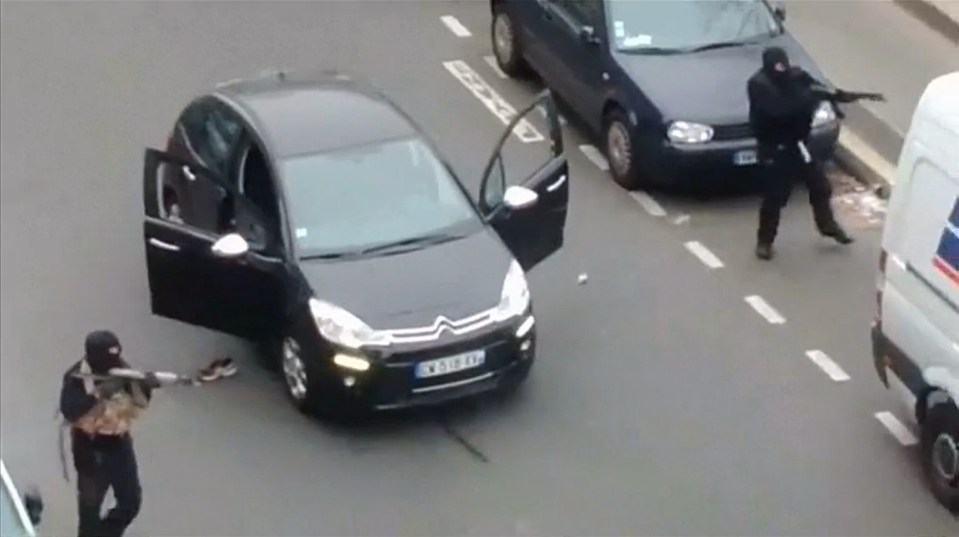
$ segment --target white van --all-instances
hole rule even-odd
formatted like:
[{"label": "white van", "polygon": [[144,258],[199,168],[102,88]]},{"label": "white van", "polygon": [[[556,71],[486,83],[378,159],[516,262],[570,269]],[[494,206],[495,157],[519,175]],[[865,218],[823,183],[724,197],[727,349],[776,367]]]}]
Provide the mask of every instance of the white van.
[{"label": "white van", "polygon": [[907,406],[909,416],[920,429],[922,462],[932,490],[937,499],[954,513],[959,512],[959,71],[934,79],[926,89],[917,107],[899,159],[896,183],[892,189],[882,243],[878,289],[878,309],[872,332],[874,362],[880,378],[887,388],[898,391]]}]

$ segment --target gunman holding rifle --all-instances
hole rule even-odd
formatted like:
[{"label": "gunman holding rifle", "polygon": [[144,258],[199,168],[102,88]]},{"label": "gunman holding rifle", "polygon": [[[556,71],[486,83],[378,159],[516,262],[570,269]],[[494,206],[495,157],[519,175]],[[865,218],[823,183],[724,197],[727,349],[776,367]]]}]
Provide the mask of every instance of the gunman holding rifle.
[{"label": "gunman holding rifle", "polygon": [[[763,50],[763,65],[748,81],[747,90],[750,109],[750,123],[757,142],[760,162],[766,167],[757,236],[756,256],[766,261],[773,258],[773,243],[777,234],[781,211],[788,201],[794,183],[802,180],[807,186],[816,224],[820,234],[845,245],[853,242],[835,219],[830,202],[832,194],[831,187],[819,163],[813,162],[805,142],[810,133],[813,116],[821,102],[828,101],[834,105],[854,102],[862,99],[884,101],[882,94],[833,90],[816,80],[805,70],[791,65],[785,51],[777,46]],[[836,106],[838,117],[844,117]]]},{"label": "gunman holding rifle", "polygon": [[[131,433],[132,424],[148,406],[154,389],[171,384],[198,384],[199,380],[163,372],[142,372],[131,369],[122,356],[122,347],[116,335],[109,331],[96,331],[86,335],[85,356],[65,373],[61,390],[59,410],[69,428],[74,466],[77,473],[79,537],[121,537],[139,513],[142,497],[136,456]],[[228,376],[237,370],[231,359],[226,358],[215,362],[205,371],[219,372],[219,376]],[[101,511],[106,493],[112,487],[116,505],[101,519]],[[62,460],[66,477],[65,455]]]}]

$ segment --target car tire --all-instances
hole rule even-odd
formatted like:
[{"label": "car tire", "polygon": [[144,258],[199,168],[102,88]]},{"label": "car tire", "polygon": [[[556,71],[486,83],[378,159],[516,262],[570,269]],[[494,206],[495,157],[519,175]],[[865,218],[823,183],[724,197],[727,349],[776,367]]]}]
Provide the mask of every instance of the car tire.
[{"label": "car tire", "polygon": [[323,380],[317,366],[302,356],[301,352],[302,346],[294,336],[287,335],[281,340],[279,353],[280,361],[280,369],[283,379],[285,392],[295,408],[304,414],[340,424],[349,424],[361,421],[369,415],[368,411],[359,404],[344,397]]},{"label": "car tire", "polygon": [[293,335],[286,335],[279,341],[278,358],[286,395],[297,409],[306,414],[316,414],[322,407],[319,395],[320,389],[315,379],[317,375],[309,365],[307,360],[302,356],[302,345]]},{"label": "car tire", "polygon": [[645,185],[646,181],[640,170],[640,157],[638,153],[634,135],[626,114],[622,109],[614,108],[605,117],[603,123],[603,146],[604,153],[609,163],[610,174],[619,185],[628,190],[636,190]]},{"label": "car tire", "polygon": [[501,6],[496,6],[494,11],[491,26],[491,43],[495,59],[500,69],[507,75],[511,77],[518,77],[528,74],[529,68],[523,57],[519,40],[516,33],[517,26],[512,16]]},{"label": "car tire", "polygon": [[[959,441],[959,411],[953,403],[937,404],[928,411],[921,430],[921,452],[923,469],[933,494],[940,503],[954,514],[959,514],[959,459],[954,458]],[[948,450],[949,454],[944,457],[938,454],[941,450]]]}]

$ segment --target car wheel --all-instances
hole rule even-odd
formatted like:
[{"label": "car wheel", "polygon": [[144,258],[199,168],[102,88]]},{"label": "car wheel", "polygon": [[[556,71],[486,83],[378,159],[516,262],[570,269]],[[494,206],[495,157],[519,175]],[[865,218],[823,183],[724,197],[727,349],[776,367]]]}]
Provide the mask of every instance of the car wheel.
[{"label": "car wheel", "polygon": [[922,426],[922,435],[921,448],[923,469],[932,491],[937,500],[954,514],[959,514],[959,412],[953,403],[944,403],[930,409]]},{"label": "car wheel", "polygon": [[604,137],[604,149],[609,165],[610,172],[615,181],[621,186],[629,190],[634,190],[642,186],[644,182],[639,170],[639,156],[630,124],[624,112],[618,109],[613,109],[605,118],[603,131]]},{"label": "car wheel", "polygon": [[499,68],[506,74],[512,77],[524,75],[528,72],[528,67],[523,58],[513,18],[501,7],[497,7],[491,25],[491,39],[494,55]]},{"label": "car wheel", "polygon": [[295,337],[287,336],[282,339],[280,354],[281,366],[287,395],[298,410],[305,414],[344,424],[358,422],[370,414],[359,404],[329,390],[325,390],[316,370],[303,355],[302,347]]},{"label": "car wheel", "polygon": [[297,409],[305,413],[313,413],[317,408],[317,397],[314,389],[315,383],[311,377],[306,361],[302,354],[302,348],[298,341],[293,336],[287,336],[282,339],[280,353],[281,368],[287,394]]}]

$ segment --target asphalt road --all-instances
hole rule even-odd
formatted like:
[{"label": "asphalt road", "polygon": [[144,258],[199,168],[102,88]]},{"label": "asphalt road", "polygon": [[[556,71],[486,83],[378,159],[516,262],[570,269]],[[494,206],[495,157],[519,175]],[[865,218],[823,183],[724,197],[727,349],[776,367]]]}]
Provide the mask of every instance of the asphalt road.
[{"label": "asphalt road", "polygon": [[[873,416],[896,408],[871,369],[867,332],[873,309],[873,272],[878,256],[876,225],[853,226],[860,241],[845,250],[816,238],[807,206],[800,194],[787,212],[776,262],[762,265],[751,257],[756,204],[742,199],[696,202],[660,196],[656,207],[625,194],[577,148],[587,142],[573,129],[567,132],[573,191],[566,248],[530,275],[539,321],[540,361],[520,397],[387,420],[357,430],[328,427],[296,414],[283,397],[279,379],[259,369],[249,348],[233,339],[149,315],[140,224],[142,147],[161,144],[182,104],[214,83],[275,67],[350,67],[382,86],[431,133],[471,186],[503,126],[442,64],[464,60],[515,108],[532,98],[530,87],[500,78],[486,65],[488,15],[483,2],[296,2],[292,3],[0,3],[0,63],[2,70],[0,257],[0,410],[4,459],[18,481],[39,483],[47,499],[46,535],[69,535],[75,519],[73,490],[60,477],[52,415],[60,373],[80,355],[85,332],[107,326],[121,334],[130,360],[149,367],[183,369],[201,366],[214,353],[234,353],[244,370],[235,380],[159,396],[137,435],[146,501],[134,535],[780,535],[886,535],[955,533],[956,521],[932,501],[920,478],[913,448],[903,447]],[[836,383],[805,354],[823,350],[850,378]],[[747,304],[748,296],[759,296],[782,316],[774,325]],[[696,240],[723,264],[712,269],[684,246]],[[451,14],[472,33],[460,38],[440,21]],[[590,275],[586,286],[575,283],[580,272]]]},{"label": "asphalt road", "polygon": [[959,47],[945,37],[931,30],[922,22],[890,0],[856,1],[809,0],[787,0],[787,25],[835,84],[848,89],[883,92],[889,101],[885,103],[863,102],[864,107],[902,136],[907,130],[916,104],[928,82],[937,76],[959,69]]}]

